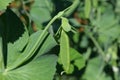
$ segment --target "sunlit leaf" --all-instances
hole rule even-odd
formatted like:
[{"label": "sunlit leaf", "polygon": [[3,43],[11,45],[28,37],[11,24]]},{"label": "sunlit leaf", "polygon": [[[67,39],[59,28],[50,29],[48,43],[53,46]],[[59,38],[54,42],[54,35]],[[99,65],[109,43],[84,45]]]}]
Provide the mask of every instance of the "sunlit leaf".
[{"label": "sunlit leaf", "polygon": [[79,52],[72,48],[70,48],[70,57],[71,61],[75,61],[74,62],[73,64],[77,67],[78,67],[79,70],[85,66],[85,60],[81,54]]}]

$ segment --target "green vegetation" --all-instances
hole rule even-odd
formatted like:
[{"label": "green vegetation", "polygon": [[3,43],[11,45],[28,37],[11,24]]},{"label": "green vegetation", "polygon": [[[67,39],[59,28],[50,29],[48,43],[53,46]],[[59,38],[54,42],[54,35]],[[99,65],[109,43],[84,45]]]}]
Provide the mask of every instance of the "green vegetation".
[{"label": "green vegetation", "polygon": [[0,80],[120,80],[120,21],[120,0],[1,0],[0,3]]}]

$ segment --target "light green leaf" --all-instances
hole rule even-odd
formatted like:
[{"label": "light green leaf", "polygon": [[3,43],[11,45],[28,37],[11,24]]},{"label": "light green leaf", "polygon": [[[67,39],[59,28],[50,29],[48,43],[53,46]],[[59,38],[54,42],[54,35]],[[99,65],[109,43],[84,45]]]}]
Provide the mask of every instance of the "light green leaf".
[{"label": "light green leaf", "polygon": [[0,0],[0,10],[2,10],[6,9],[6,8],[9,4],[9,3],[13,1],[14,0]]},{"label": "light green leaf", "polygon": [[85,17],[88,18],[89,18],[91,10],[91,0],[85,0],[85,10],[84,8],[85,13]]},{"label": "light green leaf", "polygon": [[[8,53],[7,64],[8,62],[7,66],[11,66],[9,65],[13,64],[13,62],[17,60],[17,59],[20,55],[21,53],[22,55],[22,50],[24,49],[27,44],[29,39],[29,35],[27,30],[26,28],[22,36],[23,37],[20,37],[17,41],[12,44],[13,43],[8,43]],[[14,56],[13,57],[13,55],[14,55]]]},{"label": "light green leaf", "polygon": [[79,70],[85,66],[85,60],[81,54],[79,52],[72,48],[70,48],[70,60],[75,62],[73,64],[77,67],[78,67]]},{"label": "light green leaf", "polygon": [[55,55],[45,55],[47,56],[42,56],[36,59],[35,59],[29,63],[22,66],[16,69],[9,71],[7,71],[3,72],[2,76],[0,76],[0,77],[4,77],[4,79],[2,80],[53,80],[53,75],[54,77],[55,71],[57,69],[55,69],[57,58]]},{"label": "light green leaf", "polygon": [[63,29],[67,32],[69,32],[71,29],[71,25],[69,23],[68,19],[64,17],[62,17],[62,25],[61,25]]},{"label": "light green leaf", "polygon": [[69,69],[68,74],[72,74],[74,70],[74,65],[72,64],[71,63]]},{"label": "light green leaf", "polygon": [[64,31],[65,30],[62,30],[60,42],[60,59],[64,69],[67,74],[69,72],[70,64],[70,52],[69,43],[69,39],[67,35]]},{"label": "light green leaf", "polygon": [[80,34],[78,33],[77,33],[73,35],[74,42],[77,43],[79,42],[79,38]]}]

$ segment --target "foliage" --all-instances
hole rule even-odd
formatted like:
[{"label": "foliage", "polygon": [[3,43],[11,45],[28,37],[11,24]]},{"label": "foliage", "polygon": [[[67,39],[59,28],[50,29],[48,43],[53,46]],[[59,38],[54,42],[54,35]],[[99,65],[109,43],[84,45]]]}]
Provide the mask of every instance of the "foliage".
[{"label": "foliage", "polygon": [[120,49],[120,22],[119,24],[120,18],[120,1],[118,0],[6,0],[4,1],[0,1],[0,80],[58,80],[120,80]]}]

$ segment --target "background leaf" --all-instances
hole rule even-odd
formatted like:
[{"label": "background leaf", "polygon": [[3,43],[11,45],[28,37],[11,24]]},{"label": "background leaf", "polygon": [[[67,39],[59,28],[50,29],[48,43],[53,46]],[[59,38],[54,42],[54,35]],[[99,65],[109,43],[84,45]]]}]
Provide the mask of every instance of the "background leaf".
[{"label": "background leaf", "polygon": [[70,48],[70,57],[71,61],[75,62],[73,63],[79,70],[85,66],[85,60],[81,54],[79,52],[72,48]]},{"label": "background leaf", "polygon": [[51,0],[35,0],[35,2],[32,6],[30,13],[32,18],[35,22],[38,27],[40,27],[42,23],[44,23],[50,20],[51,18],[51,12],[53,8],[53,6]]}]

